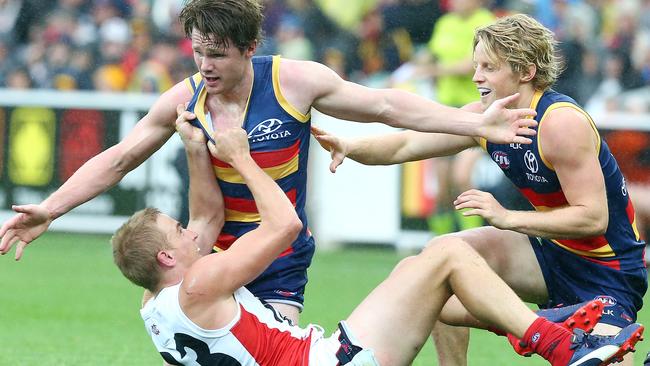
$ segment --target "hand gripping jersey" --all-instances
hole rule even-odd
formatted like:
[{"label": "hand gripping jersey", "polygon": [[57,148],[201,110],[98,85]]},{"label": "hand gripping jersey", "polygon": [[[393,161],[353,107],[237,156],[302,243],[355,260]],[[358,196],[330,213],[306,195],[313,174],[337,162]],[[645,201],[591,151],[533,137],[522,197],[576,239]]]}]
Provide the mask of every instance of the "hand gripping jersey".
[{"label": "hand gripping jersey", "polygon": [[[621,271],[634,270],[644,267],[643,255],[644,243],[640,238],[635,223],[634,209],[626,188],[625,180],[605,141],[600,138],[598,157],[605,181],[609,216],[609,224],[605,234],[595,237],[576,239],[551,239],[553,243],[562,248],[589,261]],[[568,204],[557,176],[552,166],[545,160],[540,141],[544,136],[539,134],[532,137],[533,142],[529,145],[515,144],[494,144],[481,140],[482,145],[507,176],[511,180],[538,211],[564,206]],[[587,117],[597,135],[598,132],[591,117],[578,106],[574,100],[568,96],[552,91],[536,93],[530,107],[536,109],[539,126],[543,124],[546,113],[561,107],[573,108]]]},{"label": "hand gripping jersey", "polygon": [[[305,203],[308,153],[310,134],[310,115],[304,115],[289,104],[280,91],[279,82],[280,56],[263,56],[252,58],[254,74],[253,84],[242,126],[248,134],[252,158],[265,172],[279,184],[296,208],[298,214],[304,225],[303,231],[296,242],[305,242],[310,235],[307,229],[307,221],[304,208]],[[256,227],[260,217],[250,191],[239,174],[229,165],[214,158],[212,162],[219,185],[224,195],[226,212],[226,223],[216,245],[219,249],[227,249],[235,239]],[[187,108],[194,113],[205,130],[212,131],[213,127],[204,108],[207,94],[201,77],[198,73],[185,80],[194,95]]]},{"label": "hand gripping jersey", "polygon": [[179,303],[179,291],[181,283],[164,289],[154,298],[147,302],[141,312],[146,328],[156,347],[167,363],[174,365],[230,365],[253,366],[263,365],[292,366],[305,366],[309,364],[310,350],[312,344],[317,340],[322,339],[322,331],[319,327],[311,325],[304,329],[293,325],[278,316],[272,308],[265,305],[244,288],[237,290],[233,296],[239,308],[236,315],[229,324],[220,329],[212,330],[202,329],[192,322],[183,312]]}]

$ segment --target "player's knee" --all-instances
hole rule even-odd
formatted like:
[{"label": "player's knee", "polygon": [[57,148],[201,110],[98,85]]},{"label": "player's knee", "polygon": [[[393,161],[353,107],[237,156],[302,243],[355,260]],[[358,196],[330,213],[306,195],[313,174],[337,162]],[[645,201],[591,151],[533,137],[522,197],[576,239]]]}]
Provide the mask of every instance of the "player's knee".
[{"label": "player's knee", "polygon": [[464,259],[472,256],[476,256],[476,253],[470,245],[460,237],[451,235],[447,236],[444,236],[433,239],[423,250],[419,255],[432,258],[452,266],[455,264],[461,263]]},{"label": "player's knee", "polygon": [[395,266],[392,271],[393,272],[394,272],[398,271],[416,260],[416,256],[408,256],[399,261]]}]

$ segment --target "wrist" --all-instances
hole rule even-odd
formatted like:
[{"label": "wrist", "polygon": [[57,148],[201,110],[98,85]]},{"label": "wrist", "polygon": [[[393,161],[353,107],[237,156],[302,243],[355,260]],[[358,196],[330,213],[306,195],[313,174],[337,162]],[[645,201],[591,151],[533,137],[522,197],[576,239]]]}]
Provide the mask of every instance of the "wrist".
[{"label": "wrist", "polygon": [[203,142],[188,141],[184,141],[184,146],[187,153],[188,154],[195,155],[200,154],[207,150],[207,145]]},{"label": "wrist", "polygon": [[256,165],[250,154],[236,154],[232,156],[231,156],[228,162],[229,165],[236,169],[243,167],[247,165],[254,164]]},{"label": "wrist", "polygon": [[43,201],[40,205],[45,211],[47,215],[47,218],[50,222],[61,216],[67,212],[67,211],[64,210],[59,208],[51,207],[51,204],[46,201]]}]

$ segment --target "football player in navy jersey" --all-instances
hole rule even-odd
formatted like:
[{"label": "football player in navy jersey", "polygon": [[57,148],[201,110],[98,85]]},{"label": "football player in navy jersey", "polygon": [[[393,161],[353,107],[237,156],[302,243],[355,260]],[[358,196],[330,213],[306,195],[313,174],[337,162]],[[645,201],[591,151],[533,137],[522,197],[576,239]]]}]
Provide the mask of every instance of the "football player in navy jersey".
[{"label": "football player in navy jersey", "polygon": [[[313,132],[322,146],[332,153],[330,169],[333,173],[346,156],[363,164],[393,164],[452,154],[474,146],[481,146],[536,209],[532,211],[507,210],[489,193],[474,189],[461,193],[453,204],[466,215],[479,215],[492,225],[434,238],[430,245],[443,245],[454,240],[469,244],[485,258],[493,270],[525,300],[547,308],[598,299],[604,303],[603,317],[594,332],[600,334],[614,334],[637,318],[647,286],[647,273],[643,256],[645,246],[636,227],[634,210],[624,178],[605,141],[601,138],[592,118],[571,98],[550,89],[562,69],[555,52],[556,42],[551,31],[529,16],[518,14],[503,18],[490,25],[477,29],[474,40],[474,81],[480,93],[480,101],[464,106],[467,111],[482,112],[501,97],[517,93],[521,96],[508,107],[535,109],[538,124],[531,144],[493,143],[481,138],[409,131],[383,136],[345,140],[314,127]],[[440,318],[446,325],[475,326],[458,300],[451,298]],[[453,343],[456,348],[443,353],[466,356],[467,344],[466,340]],[[449,364],[466,365],[465,356]],[[525,355],[526,346],[518,351]]]}]

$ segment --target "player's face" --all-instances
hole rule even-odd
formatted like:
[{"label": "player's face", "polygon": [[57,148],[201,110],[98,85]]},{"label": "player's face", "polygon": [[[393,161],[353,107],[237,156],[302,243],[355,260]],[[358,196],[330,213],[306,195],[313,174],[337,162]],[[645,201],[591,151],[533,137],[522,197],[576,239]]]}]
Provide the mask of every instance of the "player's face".
[{"label": "player's face", "polygon": [[498,60],[496,63],[488,58],[483,43],[479,42],[475,48],[473,62],[474,60],[475,71],[472,79],[477,86],[479,92],[482,105],[486,108],[496,100],[513,94],[519,92],[520,80],[519,75],[513,71],[510,65],[502,60]]},{"label": "player's face", "polygon": [[165,234],[171,246],[177,261],[181,262],[189,266],[192,263],[200,257],[199,251],[200,249],[197,242],[198,234],[190,230],[183,228],[179,222],[166,215],[160,214],[157,219],[157,225]]},{"label": "player's face", "polygon": [[205,86],[208,93],[213,94],[227,93],[236,89],[239,87],[247,70],[250,66],[250,59],[253,55],[255,50],[255,45],[252,45],[247,51],[242,52],[230,42],[229,47],[225,48],[221,47],[217,47],[208,39],[195,30],[192,34],[192,38],[193,55],[196,66],[203,77],[205,81]]}]

